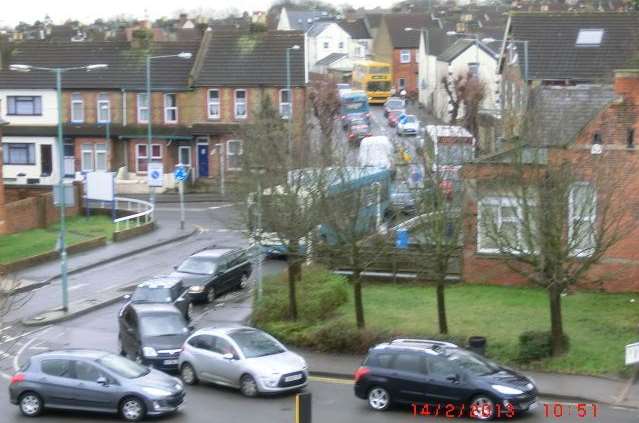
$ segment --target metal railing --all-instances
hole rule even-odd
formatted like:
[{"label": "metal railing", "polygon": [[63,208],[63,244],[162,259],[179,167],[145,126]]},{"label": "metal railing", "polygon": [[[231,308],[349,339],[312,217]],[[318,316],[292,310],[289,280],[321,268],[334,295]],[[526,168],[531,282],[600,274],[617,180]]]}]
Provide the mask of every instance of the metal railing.
[{"label": "metal railing", "polygon": [[153,222],[154,220],[154,206],[150,202],[138,199],[119,197],[115,197],[114,202],[95,200],[85,200],[86,207],[93,209],[115,209],[115,211],[121,211],[134,212],[125,216],[113,219],[115,226],[115,232],[117,232]]}]

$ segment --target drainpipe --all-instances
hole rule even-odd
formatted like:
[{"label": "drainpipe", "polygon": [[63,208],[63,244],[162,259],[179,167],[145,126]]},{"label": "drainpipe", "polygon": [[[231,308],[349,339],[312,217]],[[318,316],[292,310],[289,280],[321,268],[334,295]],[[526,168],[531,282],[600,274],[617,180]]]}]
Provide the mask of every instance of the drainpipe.
[{"label": "drainpipe", "polygon": [[126,95],[126,91],[123,87],[123,89],[121,89],[122,97],[122,124],[123,126],[127,126],[127,106]]}]

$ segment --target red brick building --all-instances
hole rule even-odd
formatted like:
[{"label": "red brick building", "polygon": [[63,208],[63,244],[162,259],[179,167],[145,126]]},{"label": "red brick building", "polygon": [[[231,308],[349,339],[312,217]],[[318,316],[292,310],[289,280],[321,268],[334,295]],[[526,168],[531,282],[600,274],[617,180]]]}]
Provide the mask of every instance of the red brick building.
[{"label": "red brick building", "polygon": [[[639,153],[636,145],[639,141],[639,70],[615,71],[614,87],[541,87],[531,93],[531,109],[540,112],[535,128],[543,128],[536,136],[526,138],[528,143],[522,157],[530,156],[529,169],[563,161],[571,162],[575,172],[583,177],[583,183],[593,185],[595,196],[592,219],[595,225],[601,224],[596,215],[605,206],[598,201],[608,193],[602,184],[593,182],[592,170],[596,167],[607,170],[613,187],[616,181],[624,188],[624,197],[612,204],[613,208],[622,211],[630,232],[624,234],[623,238],[605,253],[600,262],[591,269],[584,281],[598,279],[603,280],[603,288],[609,291],[639,291]],[[479,282],[509,285],[524,283],[524,279],[505,264],[503,257],[486,236],[481,236],[484,230],[478,223],[483,210],[491,210],[493,222],[500,228],[510,225],[509,229],[518,237],[521,227],[509,217],[520,213],[505,189],[499,188],[499,175],[510,166],[508,157],[514,150],[508,150],[463,167],[464,184],[469,188],[465,201],[466,213],[463,262],[463,274],[466,282]]]}]

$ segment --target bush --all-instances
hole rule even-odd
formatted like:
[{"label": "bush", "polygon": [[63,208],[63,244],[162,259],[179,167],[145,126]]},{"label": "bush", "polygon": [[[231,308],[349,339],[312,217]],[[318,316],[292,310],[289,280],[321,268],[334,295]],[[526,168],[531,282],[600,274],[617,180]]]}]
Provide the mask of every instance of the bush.
[{"label": "bush", "polygon": [[[339,307],[348,301],[348,289],[346,279],[318,266],[312,266],[303,269],[302,278],[297,284],[298,315],[300,320],[314,322],[322,320],[329,316]],[[253,322],[262,326],[271,322],[286,320],[288,316],[288,277],[285,273],[264,280],[263,289],[263,298],[255,307],[253,315]]]},{"label": "bush", "polygon": [[341,353],[363,353],[367,352],[369,348],[378,343],[388,340],[390,334],[379,331],[375,331],[368,329],[358,329],[353,321],[343,318],[330,321],[308,334],[309,346],[319,351]]},{"label": "bush", "polygon": [[[525,363],[549,357],[552,355],[552,340],[551,333],[547,331],[527,331],[520,334],[519,339],[519,348],[518,361]],[[563,343],[567,347],[569,341],[567,335],[564,335]]]}]

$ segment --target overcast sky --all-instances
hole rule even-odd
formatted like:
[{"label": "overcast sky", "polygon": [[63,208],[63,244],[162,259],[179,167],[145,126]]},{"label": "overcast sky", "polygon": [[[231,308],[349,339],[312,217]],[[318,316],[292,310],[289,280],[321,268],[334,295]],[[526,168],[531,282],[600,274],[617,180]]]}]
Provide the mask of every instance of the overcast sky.
[{"label": "overcast sky", "polygon": [[[119,15],[142,18],[147,14],[153,19],[161,17],[172,17],[178,10],[191,11],[201,10],[206,11],[217,10],[221,12],[226,12],[232,9],[243,11],[268,10],[273,0],[181,0],[177,2],[168,0],[109,0],[105,1],[77,0],[29,0],[25,1],[11,0],[0,0],[3,4],[0,13],[0,26],[12,26],[21,21],[30,23],[43,17],[48,14],[56,23],[61,23],[69,18],[79,20],[86,23],[93,22],[97,17],[107,18]],[[381,6],[386,7],[390,6],[395,0],[326,0],[335,5],[348,3],[356,7],[364,6],[369,7]]]}]

